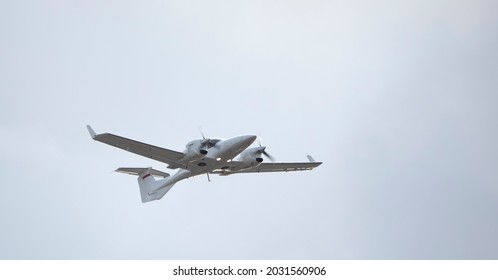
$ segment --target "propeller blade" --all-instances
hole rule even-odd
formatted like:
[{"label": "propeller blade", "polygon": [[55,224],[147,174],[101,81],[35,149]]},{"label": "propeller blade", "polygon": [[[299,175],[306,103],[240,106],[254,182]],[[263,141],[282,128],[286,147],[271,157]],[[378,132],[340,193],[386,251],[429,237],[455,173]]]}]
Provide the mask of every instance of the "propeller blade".
[{"label": "propeller blade", "polygon": [[262,154],[266,156],[271,162],[274,162],[275,160],[275,158],[268,153],[264,150],[263,150]]},{"label": "propeller blade", "polygon": [[206,138],[203,132],[202,128],[203,127],[199,125],[198,128],[199,131],[202,136],[203,139],[206,140]]},{"label": "propeller blade", "polygon": [[262,149],[259,149],[259,152],[263,154],[265,156],[272,162],[276,161],[275,160],[275,158],[265,151],[266,147],[262,146],[262,138],[260,137],[258,137],[258,141],[259,147]]},{"label": "propeller blade", "polygon": [[201,142],[203,146],[208,147],[206,148],[210,148],[214,146],[215,146],[216,142],[212,142],[212,139],[208,138],[206,138],[204,133],[202,129],[202,126],[199,125],[198,127],[199,131],[201,134],[204,141]]}]

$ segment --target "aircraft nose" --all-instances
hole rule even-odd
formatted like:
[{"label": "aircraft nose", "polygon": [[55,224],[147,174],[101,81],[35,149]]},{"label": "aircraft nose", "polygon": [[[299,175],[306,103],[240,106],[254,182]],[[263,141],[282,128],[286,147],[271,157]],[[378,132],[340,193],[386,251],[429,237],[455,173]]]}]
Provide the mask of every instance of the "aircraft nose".
[{"label": "aircraft nose", "polygon": [[249,145],[253,143],[256,140],[257,136],[251,135],[247,135],[245,136],[241,136],[242,140],[244,143],[248,143]]},{"label": "aircraft nose", "polygon": [[255,140],[257,137],[253,135],[245,135],[241,136],[237,136],[226,141],[229,142],[231,146],[235,148],[236,147],[239,149],[244,149],[251,145]]}]

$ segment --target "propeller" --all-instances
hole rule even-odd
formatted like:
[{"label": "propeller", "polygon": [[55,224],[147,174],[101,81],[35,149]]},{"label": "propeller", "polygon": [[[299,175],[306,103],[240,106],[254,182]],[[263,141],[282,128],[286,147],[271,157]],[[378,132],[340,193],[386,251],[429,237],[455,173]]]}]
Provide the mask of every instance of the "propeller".
[{"label": "propeller", "polygon": [[276,161],[275,160],[275,158],[265,151],[266,147],[262,146],[261,141],[262,143],[262,141],[261,137],[258,137],[258,142],[259,146],[261,149],[260,148],[260,153],[261,153],[265,156],[272,162]]},{"label": "propeller", "polygon": [[[202,126],[201,127],[199,124],[198,129],[203,139],[206,140],[206,138],[203,131]],[[209,140],[208,138],[207,140]]]},{"label": "propeller", "polygon": [[210,148],[210,143],[211,139],[205,137],[205,135],[202,129],[202,126],[198,126],[198,129],[203,139],[203,141],[201,141],[202,149],[201,147],[200,153],[206,155],[208,153],[207,149]]},{"label": "propeller", "polygon": [[265,151],[263,150],[262,154],[266,156],[271,162],[275,162],[275,158]]}]

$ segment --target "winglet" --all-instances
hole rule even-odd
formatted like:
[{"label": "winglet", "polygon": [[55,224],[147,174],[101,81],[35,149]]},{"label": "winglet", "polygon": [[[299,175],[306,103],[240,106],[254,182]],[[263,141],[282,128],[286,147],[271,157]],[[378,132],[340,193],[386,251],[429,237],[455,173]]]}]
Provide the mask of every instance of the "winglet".
[{"label": "winglet", "polygon": [[311,162],[316,162],[311,155],[307,155],[308,160]]},{"label": "winglet", "polygon": [[96,134],[95,132],[90,125],[87,125],[87,128],[93,140],[95,138]]}]

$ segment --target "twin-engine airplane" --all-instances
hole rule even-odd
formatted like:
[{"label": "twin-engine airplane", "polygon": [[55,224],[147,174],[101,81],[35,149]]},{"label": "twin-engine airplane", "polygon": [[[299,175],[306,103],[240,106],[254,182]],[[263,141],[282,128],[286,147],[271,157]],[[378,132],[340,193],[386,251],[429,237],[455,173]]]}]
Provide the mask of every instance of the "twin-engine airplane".
[{"label": "twin-engine airplane", "polygon": [[[218,174],[222,176],[240,173],[247,173],[292,171],[311,170],[321,164],[308,155],[309,162],[289,163],[274,163],[274,159],[265,151],[266,147],[259,145],[258,147],[248,148],[258,137],[251,135],[239,136],[225,140],[217,139],[206,139],[202,133],[203,139],[194,140],[187,143],[186,148],[183,152],[173,151],[108,133],[96,134],[88,124],[87,129],[94,140],[152,159],[168,164],[167,168],[179,170],[173,175],[150,168],[119,168],[115,171],[138,176],[138,182],[143,203],[160,199],[179,181],[191,177],[203,174],[207,174],[209,181],[209,174]],[[272,163],[263,163],[263,155],[270,159]],[[154,176],[163,178],[158,180],[154,179]]]}]

